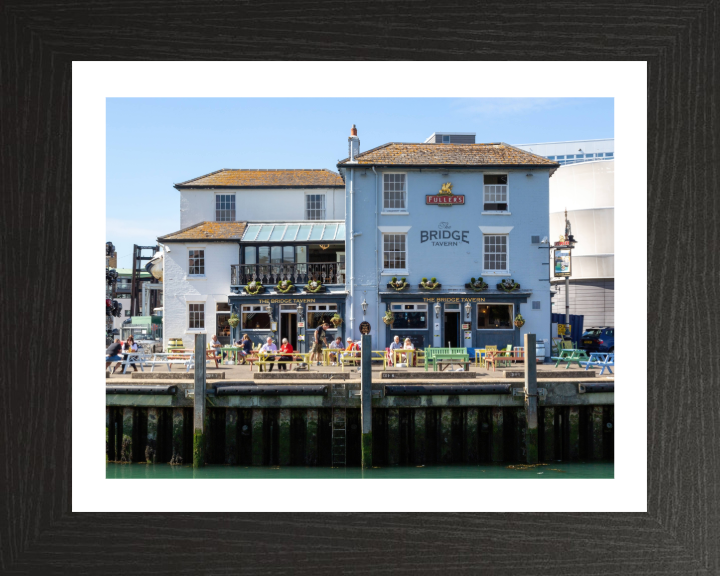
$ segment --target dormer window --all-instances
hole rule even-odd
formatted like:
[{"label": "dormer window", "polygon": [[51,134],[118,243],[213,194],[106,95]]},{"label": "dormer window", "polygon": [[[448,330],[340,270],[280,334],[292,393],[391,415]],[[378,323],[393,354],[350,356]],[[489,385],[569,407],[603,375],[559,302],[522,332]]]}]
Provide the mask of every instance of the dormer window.
[{"label": "dormer window", "polygon": [[443,135],[442,138],[442,143],[445,144],[449,144],[450,142],[450,136],[448,135]]}]

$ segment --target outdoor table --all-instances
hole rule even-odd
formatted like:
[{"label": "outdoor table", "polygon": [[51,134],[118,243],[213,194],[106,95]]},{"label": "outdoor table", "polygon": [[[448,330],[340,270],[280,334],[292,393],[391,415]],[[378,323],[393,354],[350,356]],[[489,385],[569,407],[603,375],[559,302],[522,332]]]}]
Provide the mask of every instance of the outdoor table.
[{"label": "outdoor table", "polygon": [[345,349],[341,348],[322,348],[323,360],[323,365],[328,367],[331,363],[330,358],[330,354],[336,354],[336,362],[339,362],[339,354]]},{"label": "outdoor table", "polygon": [[463,367],[463,371],[469,371],[470,360],[466,361],[458,358],[441,358],[435,360],[434,365],[434,371],[438,371],[438,367],[440,368],[439,372],[443,372],[446,368],[451,367],[455,365],[459,365]]},{"label": "outdoor table", "polygon": [[486,351],[483,347],[483,349],[474,349],[475,355],[475,364],[477,365],[484,366],[484,356],[486,355]]},{"label": "outdoor table", "polygon": [[555,367],[557,368],[560,363],[567,362],[566,369],[570,367],[573,362],[576,362],[580,368],[581,366],[581,362],[587,362],[589,359],[586,351],[579,349],[563,349],[558,357],[553,357],[556,361]]},{"label": "outdoor table", "polygon": [[606,368],[612,375],[613,373],[611,366],[614,366],[614,353],[604,353],[595,352],[591,353],[588,361],[584,362],[586,371],[592,366],[596,366],[601,367],[600,375],[603,375]]},{"label": "outdoor table", "polygon": [[408,366],[414,366],[415,354],[416,351],[413,349],[396,349],[392,351],[393,355],[393,363],[396,367],[398,363],[403,363],[402,355],[407,355],[407,362]]},{"label": "outdoor table", "polygon": [[[221,355],[221,364],[223,363],[227,363],[226,357],[228,359],[232,356],[236,365],[238,364],[238,355],[242,348],[235,346],[224,346],[219,348]],[[227,353],[223,358],[223,353]]]}]

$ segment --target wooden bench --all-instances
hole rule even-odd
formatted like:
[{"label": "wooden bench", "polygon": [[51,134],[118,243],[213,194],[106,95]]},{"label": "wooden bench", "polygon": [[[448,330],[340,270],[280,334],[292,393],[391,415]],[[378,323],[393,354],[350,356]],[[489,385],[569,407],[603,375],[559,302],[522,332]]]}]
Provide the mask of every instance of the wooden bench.
[{"label": "wooden bench", "polygon": [[559,356],[552,357],[551,359],[556,361],[556,368],[562,363],[567,363],[566,368],[567,370],[574,361],[581,367],[581,362],[586,362],[590,360],[585,350],[577,349],[562,349]]},{"label": "wooden bench", "polygon": [[433,371],[437,371],[436,363],[439,359],[441,361],[452,360],[459,360],[465,362],[469,362],[469,356],[466,348],[435,348],[429,347],[425,349],[425,371],[428,371],[428,366],[433,365]]}]

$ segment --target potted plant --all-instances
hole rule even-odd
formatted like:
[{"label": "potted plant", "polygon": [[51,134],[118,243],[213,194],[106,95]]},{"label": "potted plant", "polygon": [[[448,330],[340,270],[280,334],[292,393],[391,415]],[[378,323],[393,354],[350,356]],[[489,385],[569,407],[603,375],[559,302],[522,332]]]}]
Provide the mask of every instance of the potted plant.
[{"label": "potted plant", "polygon": [[320,280],[310,280],[306,286],[305,287],[306,291],[313,293],[317,293],[323,290],[323,286]]},{"label": "potted plant", "polygon": [[476,292],[482,291],[488,289],[488,284],[484,282],[482,277],[476,278],[472,277],[469,283],[465,285],[465,287],[471,289]]},{"label": "potted plant", "polygon": [[520,328],[525,324],[525,320],[520,313],[515,317],[514,321],[514,325],[518,328]]},{"label": "potted plant", "polygon": [[233,312],[228,320],[228,324],[233,328],[236,328],[239,324],[239,318],[237,314]]},{"label": "potted plant", "polygon": [[279,281],[277,287],[276,285],[276,290],[280,293],[287,293],[293,291],[294,291],[294,286],[291,281],[287,280],[281,280],[283,281]]},{"label": "potted plant", "polygon": [[395,317],[394,316],[393,312],[391,310],[387,310],[384,316],[383,317],[383,321],[386,325],[391,326],[394,322]]},{"label": "potted plant", "polygon": [[330,322],[337,328],[342,324],[343,320],[340,316],[339,314],[335,313],[331,319],[330,318]]},{"label": "potted plant", "polygon": [[247,285],[245,289],[247,293],[251,295],[255,295],[261,293],[264,289],[263,285],[259,282],[253,280]]},{"label": "potted plant", "polygon": [[393,276],[388,286],[396,291],[400,291],[408,287],[409,285],[404,277],[399,280]]},{"label": "potted plant", "polygon": [[506,279],[497,284],[497,289],[502,290],[506,292],[511,292],[519,289],[521,285],[517,283],[512,279]]},{"label": "potted plant", "polygon": [[423,278],[419,286],[420,288],[425,289],[431,290],[436,289],[441,287],[441,284],[437,282],[437,278],[433,277],[429,280],[429,282],[427,278]]}]

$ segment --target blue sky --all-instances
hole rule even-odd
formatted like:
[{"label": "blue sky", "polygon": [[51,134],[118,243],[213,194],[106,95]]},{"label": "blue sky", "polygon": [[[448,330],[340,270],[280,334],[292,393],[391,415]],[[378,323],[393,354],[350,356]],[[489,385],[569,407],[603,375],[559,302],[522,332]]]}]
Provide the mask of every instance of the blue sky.
[{"label": "blue sky", "polygon": [[347,141],[352,123],[357,125],[362,151],[390,142],[423,142],[431,133],[441,131],[476,132],[476,142],[505,142],[513,144],[606,138],[614,137],[613,102],[612,98],[361,98],[237,98],[108,98],[107,103],[107,223],[106,238],[116,245],[120,267],[131,267],[132,244],[155,245],[157,237],[179,229],[179,192],[173,188],[174,184],[223,168],[325,168],[336,170],[337,161],[347,156]]}]

